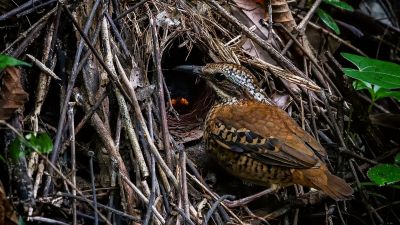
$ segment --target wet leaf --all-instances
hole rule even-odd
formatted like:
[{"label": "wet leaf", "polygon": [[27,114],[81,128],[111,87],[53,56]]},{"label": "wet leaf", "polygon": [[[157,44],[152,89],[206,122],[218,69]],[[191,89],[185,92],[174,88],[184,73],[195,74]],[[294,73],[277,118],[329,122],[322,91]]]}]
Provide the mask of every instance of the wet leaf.
[{"label": "wet leaf", "polygon": [[396,182],[400,181],[400,167],[394,165],[388,164],[379,164],[369,169],[369,170],[367,174],[370,179],[374,182],[380,186],[396,183]]},{"label": "wet leaf", "polygon": [[339,35],[340,34],[340,30],[338,26],[332,17],[327,13],[323,10],[321,9],[317,9],[317,14],[325,24],[326,25],[331,29],[337,34]]},{"label": "wet leaf", "polygon": [[0,55],[0,69],[3,69],[7,67],[22,66],[26,66],[31,67],[31,65],[30,64],[23,61],[17,59],[13,57],[5,55]]},{"label": "wet leaf", "polygon": [[36,136],[31,133],[27,135],[26,134],[26,138],[31,145],[30,147],[34,148],[36,150],[40,153],[45,154],[47,154],[51,152],[53,147],[53,144],[51,139],[47,133],[40,133],[36,135]]},{"label": "wet leaf", "polygon": [[323,2],[333,6],[337,8],[352,12],[354,11],[354,8],[350,5],[345,2],[344,2],[337,0],[324,0]]},{"label": "wet leaf", "polygon": [[343,68],[343,70],[346,75],[356,79],[376,85],[380,86],[382,88],[391,89],[396,88],[400,88],[400,66],[394,63],[373,59],[366,57],[351,54],[347,53],[341,53],[342,56],[356,66],[357,66],[358,70],[353,69],[349,68]]}]

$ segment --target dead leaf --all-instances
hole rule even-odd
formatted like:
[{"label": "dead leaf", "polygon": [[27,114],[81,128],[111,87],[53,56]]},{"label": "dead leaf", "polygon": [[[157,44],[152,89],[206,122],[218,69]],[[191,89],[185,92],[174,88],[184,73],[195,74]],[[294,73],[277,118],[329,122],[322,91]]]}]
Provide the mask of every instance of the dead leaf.
[{"label": "dead leaf", "polygon": [[26,102],[28,98],[28,93],[25,92],[21,84],[21,72],[18,68],[14,67],[6,67],[4,75],[1,80],[0,91],[0,120],[6,120],[10,118],[10,116]]}]

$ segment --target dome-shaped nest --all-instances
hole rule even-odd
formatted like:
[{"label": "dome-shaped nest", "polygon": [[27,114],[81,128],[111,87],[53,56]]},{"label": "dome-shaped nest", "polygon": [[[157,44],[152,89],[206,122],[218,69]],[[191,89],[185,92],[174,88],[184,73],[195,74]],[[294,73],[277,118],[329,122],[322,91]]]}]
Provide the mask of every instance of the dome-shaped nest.
[{"label": "dome-shaped nest", "polygon": [[179,141],[184,143],[202,138],[204,120],[208,112],[214,101],[215,97],[211,88],[207,86],[206,82],[193,75],[187,74],[173,70],[174,67],[180,65],[200,65],[204,64],[203,58],[205,58],[200,50],[193,48],[190,52],[185,48],[179,48],[179,43],[173,43],[163,58],[163,68],[171,68],[163,72],[171,101],[169,102],[167,98],[168,122],[170,133]]}]

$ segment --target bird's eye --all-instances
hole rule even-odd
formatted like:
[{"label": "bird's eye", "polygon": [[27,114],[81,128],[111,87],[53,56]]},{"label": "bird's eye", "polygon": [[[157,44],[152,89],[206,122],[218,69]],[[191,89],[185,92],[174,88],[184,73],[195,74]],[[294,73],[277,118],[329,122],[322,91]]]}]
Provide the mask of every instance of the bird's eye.
[{"label": "bird's eye", "polygon": [[220,73],[216,73],[218,74],[214,74],[216,75],[214,76],[217,81],[220,82],[224,80],[225,80],[225,78],[224,74]]}]

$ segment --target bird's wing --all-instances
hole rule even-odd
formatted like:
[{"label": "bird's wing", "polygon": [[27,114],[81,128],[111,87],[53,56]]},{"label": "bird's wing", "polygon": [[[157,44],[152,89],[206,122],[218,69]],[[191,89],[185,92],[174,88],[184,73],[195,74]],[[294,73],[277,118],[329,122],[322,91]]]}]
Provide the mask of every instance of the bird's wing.
[{"label": "bird's wing", "polygon": [[[292,147],[287,140],[275,136],[264,137],[246,128],[240,127],[234,127],[219,120],[217,120],[211,130],[211,138],[222,147],[231,151],[247,154],[249,156],[266,164],[292,168],[311,168],[317,166],[320,161],[315,154],[307,154]],[[306,145],[300,138],[293,136],[290,142],[296,142],[295,146],[301,144]]]},{"label": "bird's wing", "polygon": [[227,104],[215,107],[209,117],[207,124],[208,129],[207,133],[211,134],[213,139],[223,147],[232,151],[245,153],[250,157],[261,161],[266,164],[275,165],[291,168],[307,168],[318,167],[321,161],[320,157],[325,157],[326,153],[322,146],[309,134],[300,128],[298,124],[284,111],[274,106],[250,100],[243,100],[234,104]]}]

